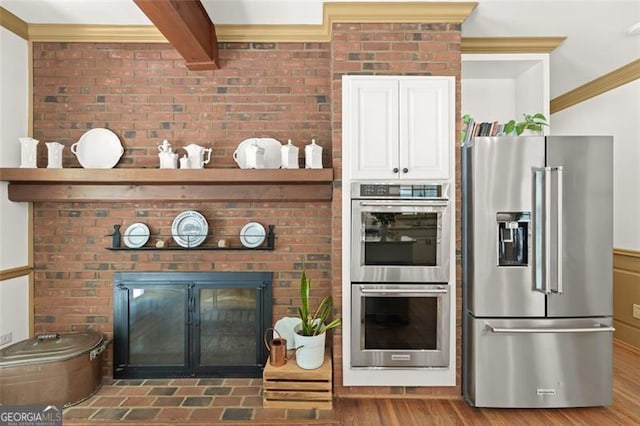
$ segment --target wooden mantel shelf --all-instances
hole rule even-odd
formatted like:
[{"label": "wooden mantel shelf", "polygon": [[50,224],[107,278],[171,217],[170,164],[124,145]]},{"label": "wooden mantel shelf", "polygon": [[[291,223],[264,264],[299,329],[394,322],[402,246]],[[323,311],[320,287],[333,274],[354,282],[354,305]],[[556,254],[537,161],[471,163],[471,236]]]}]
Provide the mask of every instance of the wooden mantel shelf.
[{"label": "wooden mantel shelf", "polygon": [[8,198],[13,201],[134,201],[157,200],[174,201],[252,201],[313,201],[332,200],[333,169],[229,169],[220,168],[184,170],[180,169],[140,169],[130,168],[96,169],[67,168],[57,169],[0,168],[0,181],[8,181]]}]

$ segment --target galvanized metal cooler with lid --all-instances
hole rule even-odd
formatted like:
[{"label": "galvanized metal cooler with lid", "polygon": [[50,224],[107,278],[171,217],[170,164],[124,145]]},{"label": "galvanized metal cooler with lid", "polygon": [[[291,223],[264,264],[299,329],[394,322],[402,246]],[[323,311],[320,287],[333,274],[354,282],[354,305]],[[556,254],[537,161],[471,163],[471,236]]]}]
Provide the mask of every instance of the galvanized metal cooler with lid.
[{"label": "galvanized metal cooler with lid", "polygon": [[0,350],[0,405],[22,405],[41,404],[71,406],[80,402],[94,394],[101,387],[102,367],[102,353],[109,343],[102,334],[92,331],[64,334],[46,334],[19,342]]}]

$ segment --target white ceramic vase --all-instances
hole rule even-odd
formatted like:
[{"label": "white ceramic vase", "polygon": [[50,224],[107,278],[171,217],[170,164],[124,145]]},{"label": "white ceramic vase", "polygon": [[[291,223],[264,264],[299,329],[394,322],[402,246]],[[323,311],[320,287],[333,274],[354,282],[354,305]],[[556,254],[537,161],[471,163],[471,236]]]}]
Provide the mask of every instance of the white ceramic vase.
[{"label": "white ceramic vase", "polygon": [[308,370],[320,368],[324,361],[326,332],[316,336],[305,336],[298,334],[299,325],[295,330],[296,363],[300,368]]},{"label": "white ceramic vase", "polygon": [[20,137],[19,140],[21,144],[21,161],[20,168],[37,168],[37,146],[39,141],[33,138],[29,137]]},{"label": "white ceramic vase", "polygon": [[281,146],[281,160],[283,169],[295,169],[299,168],[298,158],[299,148],[292,144],[291,139],[288,139],[288,144]]},{"label": "white ceramic vase", "polygon": [[65,146],[58,142],[49,142],[44,144],[47,146],[48,156],[48,163],[47,168],[62,168],[62,153]]},{"label": "white ceramic vase", "polygon": [[316,144],[315,138],[314,140],[313,138],[311,144],[305,146],[305,168],[318,169],[322,169],[322,153],[323,149],[321,145]]}]

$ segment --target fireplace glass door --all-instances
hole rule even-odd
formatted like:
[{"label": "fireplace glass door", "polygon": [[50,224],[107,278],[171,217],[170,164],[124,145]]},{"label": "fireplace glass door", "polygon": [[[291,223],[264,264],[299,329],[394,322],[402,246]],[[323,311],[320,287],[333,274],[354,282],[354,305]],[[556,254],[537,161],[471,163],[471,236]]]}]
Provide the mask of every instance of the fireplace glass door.
[{"label": "fireplace glass door", "polygon": [[262,340],[265,331],[271,325],[272,315],[271,273],[257,272],[213,272],[205,273],[193,272],[171,273],[151,272],[147,273],[116,273],[114,289],[114,378],[209,377],[260,377],[268,354]]},{"label": "fireplace glass door", "polygon": [[188,330],[185,325],[187,321],[187,310],[184,302],[187,298],[188,288],[181,286],[164,286],[159,288],[146,286],[138,286],[130,289],[129,306],[129,364],[133,366],[147,366],[164,365],[181,366],[185,364],[186,358],[186,349],[184,344]]},{"label": "fireplace glass door", "polygon": [[200,292],[199,327],[200,333],[199,364],[204,366],[219,365],[230,365],[250,363],[254,361],[257,341],[254,333],[247,333],[247,324],[255,323],[256,289],[244,288],[223,289],[209,288],[201,288]]}]

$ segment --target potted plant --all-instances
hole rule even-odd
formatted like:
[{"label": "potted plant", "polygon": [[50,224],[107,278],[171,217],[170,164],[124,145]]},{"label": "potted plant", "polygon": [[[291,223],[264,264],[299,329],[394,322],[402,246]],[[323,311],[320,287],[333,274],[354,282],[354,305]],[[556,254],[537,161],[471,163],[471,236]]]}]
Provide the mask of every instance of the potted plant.
[{"label": "potted plant", "polygon": [[328,323],[326,322],[333,308],[332,297],[328,296],[322,299],[315,311],[310,308],[310,295],[311,281],[307,276],[303,268],[300,284],[300,289],[301,303],[298,309],[298,313],[301,323],[294,328],[295,333],[296,359],[297,365],[304,369],[312,369],[319,368],[323,363],[326,331],[341,325],[341,318],[335,318]]},{"label": "potted plant", "polygon": [[511,120],[505,124],[504,131],[504,135],[510,135],[515,131],[516,135],[520,136],[525,130],[529,130],[538,134],[542,133],[543,126],[549,126],[546,117],[541,113],[537,113],[532,115],[523,114],[524,120],[517,122],[515,120]]}]

